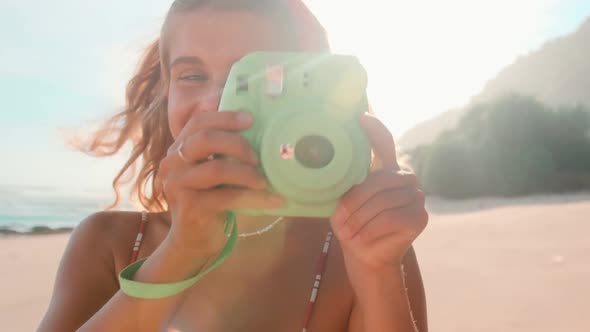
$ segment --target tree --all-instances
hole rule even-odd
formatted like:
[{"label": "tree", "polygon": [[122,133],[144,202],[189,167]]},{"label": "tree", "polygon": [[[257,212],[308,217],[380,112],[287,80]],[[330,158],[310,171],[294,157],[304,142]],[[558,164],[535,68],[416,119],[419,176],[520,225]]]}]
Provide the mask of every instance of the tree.
[{"label": "tree", "polygon": [[483,104],[478,104],[471,107],[455,129],[442,133],[434,144],[421,146],[410,152],[412,163],[417,173],[422,179],[424,190],[429,193],[452,198],[462,198],[476,196],[510,196],[568,189],[590,189],[590,109],[580,106],[551,109],[540,103],[531,97],[510,94]]}]

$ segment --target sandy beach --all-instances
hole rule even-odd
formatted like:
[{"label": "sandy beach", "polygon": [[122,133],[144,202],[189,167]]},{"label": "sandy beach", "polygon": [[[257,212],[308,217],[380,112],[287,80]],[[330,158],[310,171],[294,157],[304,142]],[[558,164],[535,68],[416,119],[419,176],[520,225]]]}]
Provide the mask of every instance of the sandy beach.
[{"label": "sandy beach", "polygon": [[[490,332],[528,331],[533,332],[590,332],[589,303],[590,291],[590,193],[555,196],[538,196],[519,199],[486,199],[452,202],[429,197],[428,203],[431,219],[429,226],[415,244],[423,273],[427,293],[430,331],[443,332],[467,331]],[[0,259],[3,263],[0,286],[0,321],[2,331],[34,331],[48,304],[58,263],[68,241],[68,234],[35,236],[0,236]]]}]

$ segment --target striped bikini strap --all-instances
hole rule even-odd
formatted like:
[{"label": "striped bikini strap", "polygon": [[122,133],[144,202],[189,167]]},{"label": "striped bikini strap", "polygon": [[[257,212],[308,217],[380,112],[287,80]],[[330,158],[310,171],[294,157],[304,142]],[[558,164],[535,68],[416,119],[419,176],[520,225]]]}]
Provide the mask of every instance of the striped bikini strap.
[{"label": "striped bikini strap", "polygon": [[326,268],[327,259],[330,245],[333,237],[333,234],[330,230],[327,235],[324,243],[322,252],[317,263],[316,272],[314,282],[310,299],[303,326],[303,332],[307,332],[317,298],[320,287],[321,280]]},{"label": "striped bikini strap", "polygon": [[144,235],[146,225],[148,220],[146,211],[142,211],[141,214],[141,218],[139,227],[135,242],[133,248],[131,257],[130,264],[136,262],[138,257],[139,252],[142,242]]}]

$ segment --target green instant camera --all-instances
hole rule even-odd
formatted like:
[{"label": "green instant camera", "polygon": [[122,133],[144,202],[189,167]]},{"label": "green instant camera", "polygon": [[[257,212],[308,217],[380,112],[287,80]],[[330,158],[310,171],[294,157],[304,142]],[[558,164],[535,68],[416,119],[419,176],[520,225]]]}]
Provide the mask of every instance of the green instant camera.
[{"label": "green instant camera", "polygon": [[287,202],[282,209],[262,210],[251,209],[233,211],[239,214],[316,217],[328,217],[332,215],[339,200],[353,185],[361,183],[369,173],[371,158],[371,148],[365,133],[359,123],[359,117],[368,110],[366,90],[367,74],[357,59],[352,56],[318,53],[255,52],[247,55],[234,64],[229,74],[219,106],[220,110],[235,110],[252,113],[255,120],[252,127],[242,132],[259,156],[261,170],[270,185],[270,190],[284,196]]}]

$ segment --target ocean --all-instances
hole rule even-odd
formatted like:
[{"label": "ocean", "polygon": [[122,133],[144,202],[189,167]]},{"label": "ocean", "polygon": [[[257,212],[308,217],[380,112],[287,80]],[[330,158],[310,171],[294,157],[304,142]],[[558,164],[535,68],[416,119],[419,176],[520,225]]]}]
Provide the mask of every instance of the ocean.
[{"label": "ocean", "polygon": [[51,229],[66,228],[73,228],[86,217],[95,212],[100,211],[112,203],[114,197],[114,193],[91,191],[67,191],[44,187],[5,187],[0,187],[0,231],[30,232],[35,227],[46,227]]}]

